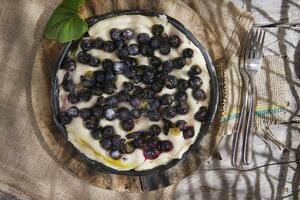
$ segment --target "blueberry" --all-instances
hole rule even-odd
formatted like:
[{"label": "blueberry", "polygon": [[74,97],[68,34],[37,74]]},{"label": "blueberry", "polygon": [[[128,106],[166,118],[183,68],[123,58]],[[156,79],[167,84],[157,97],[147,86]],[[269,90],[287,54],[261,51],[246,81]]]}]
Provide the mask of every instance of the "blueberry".
[{"label": "blueberry", "polygon": [[116,53],[116,55],[119,57],[117,58],[123,59],[128,57],[129,56],[129,52],[128,52],[127,48],[120,48],[122,49],[118,49]]},{"label": "blueberry", "polygon": [[190,126],[187,127],[187,128],[183,130],[183,136],[185,139],[192,138],[194,136],[195,132],[194,131],[194,127]]},{"label": "blueberry", "polygon": [[129,92],[133,91],[134,87],[134,84],[132,82],[128,82],[126,81],[124,82],[123,82],[122,86],[124,90],[124,91]]},{"label": "blueberry", "polygon": [[137,109],[133,109],[131,112],[132,116],[134,119],[139,119],[137,118],[141,117],[141,110]]},{"label": "blueberry", "polygon": [[[95,71],[93,74],[93,75],[95,78],[96,82],[101,83],[103,83],[105,80],[105,72],[103,71]],[[103,63],[102,64],[103,66]]]},{"label": "blueberry", "polygon": [[176,112],[181,115],[183,115],[188,114],[189,110],[189,108],[188,104],[181,102],[177,104],[176,107]]},{"label": "blueberry", "polygon": [[113,71],[106,71],[105,76],[105,81],[110,82],[115,82],[116,78],[117,78],[115,72]]},{"label": "blueberry", "polygon": [[150,40],[150,38],[149,34],[145,33],[142,33],[138,34],[137,38],[137,42],[140,44],[149,44]]},{"label": "blueberry", "polygon": [[118,150],[113,150],[109,152],[109,156],[113,159],[115,160],[119,160],[122,156],[121,152]]},{"label": "blueberry", "polygon": [[89,63],[89,65],[93,67],[97,67],[100,66],[100,62],[101,63],[99,59],[97,57],[91,56]]},{"label": "blueberry", "polygon": [[112,108],[108,108],[106,109],[105,109],[104,113],[104,117],[109,121],[111,121],[115,119],[116,117],[116,113],[114,109]]},{"label": "blueberry", "polygon": [[155,137],[152,137],[147,139],[147,145],[146,143],[147,147],[148,148],[153,148],[157,149],[159,142],[159,138]]},{"label": "blueberry", "polygon": [[175,123],[176,127],[178,127],[181,131],[186,129],[187,125],[187,122],[183,120],[180,120],[176,121],[176,125]]},{"label": "blueberry", "polygon": [[152,83],[154,79],[155,73],[153,70],[149,69],[147,70],[145,70],[143,74],[142,79],[143,83],[147,84],[151,84]]},{"label": "blueberry", "polygon": [[162,91],[163,87],[164,87],[164,83],[161,81],[154,81],[151,85],[151,89],[155,92],[157,93],[161,91]]},{"label": "blueberry", "polygon": [[130,102],[129,102],[131,106],[135,108],[136,107],[138,107],[141,103],[141,99],[137,96],[133,96],[130,98]]},{"label": "blueberry", "polygon": [[155,75],[155,81],[165,82],[167,78],[168,74],[166,71],[160,70],[156,72]]},{"label": "blueberry", "polygon": [[139,47],[140,53],[142,56],[149,57],[154,55],[154,52],[152,48],[148,45],[140,45]]},{"label": "blueberry", "polygon": [[160,152],[155,148],[146,148],[148,149],[144,150],[144,157],[147,159],[151,160],[155,159],[159,156]]},{"label": "blueberry", "polygon": [[122,32],[118,29],[114,28],[112,29],[111,29],[109,33],[112,40],[117,40],[121,39],[121,36]]},{"label": "blueberry", "polygon": [[171,46],[171,47],[176,48],[178,48],[179,47],[181,43],[181,40],[177,35],[173,35],[169,37],[169,42]]},{"label": "blueberry", "polygon": [[108,71],[112,71],[114,68],[114,64],[112,60],[108,59],[104,59],[102,62],[102,66],[104,70]]},{"label": "blueberry", "polygon": [[137,83],[141,82],[141,77],[137,75],[135,75],[132,79],[133,83],[137,84]]},{"label": "blueberry", "polygon": [[73,92],[70,92],[67,97],[68,101],[72,104],[75,104],[80,101],[79,100],[77,93]]},{"label": "blueberry", "polygon": [[170,128],[174,128],[175,126],[175,124],[169,120],[164,118],[163,119],[163,133],[166,135],[168,135],[169,131]]},{"label": "blueberry", "polygon": [[150,45],[154,50],[159,49],[161,41],[159,37],[155,36],[153,37],[152,37],[150,41]]},{"label": "blueberry", "polygon": [[131,113],[127,108],[123,107],[121,108],[119,108],[117,112],[118,117],[120,120],[124,120],[131,119]]},{"label": "blueberry", "polygon": [[62,124],[66,125],[71,123],[72,119],[72,117],[71,117],[65,112],[61,112],[59,115],[59,119]]},{"label": "blueberry", "polygon": [[165,43],[169,43],[169,37],[167,33],[162,33],[164,34],[160,35],[160,40]]},{"label": "blueberry", "polygon": [[157,110],[149,110],[147,115],[148,115],[149,120],[157,122],[159,121],[161,117],[161,113]]},{"label": "blueberry", "polygon": [[183,58],[192,58],[194,55],[194,51],[190,48],[185,48],[182,53]]},{"label": "blueberry", "polygon": [[63,61],[62,66],[62,68],[68,71],[74,71],[76,68],[76,63],[73,59],[69,58],[67,58]]},{"label": "blueberry", "polygon": [[172,89],[176,88],[177,84],[177,78],[175,76],[171,75],[170,74],[167,78],[166,86],[168,89]]},{"label": "blueberry", "polygon": [[161,61],[158,57],[154,56],[150,58],[150,63],[152,66],[157,68],[160,67],[162,62]]},{"label": "blueberry", "polygon": [[179,58],[175,58],[173,61],[173,67],[177,69],[182,69],[186,63],[185,59],[182,57],[177,57]]},{"label": "blueberry", "polygon": [[80,82],[81,86],[85,87],[86,88],[90,88],[94,86],[95,84],[95,80],[93,79],[86,78],[85,76],[81,75],[80,78]]},{"label": "blueberry", "polygon": [[126,143],[121,146],[121,152],[124,153],[129,154],[133,152],[134,150],[133,144],[130,142],[128,143]]},{"label": "blueberry", "polygon": [[105,126],[104,128],[103,126],[102,133],[103,137],[106,138],[111,138],[115,133],[114,128],[111,126]]},{"label": "blueberry", "polygon": [[207,107],[202,106],[202,108],[201,106],[197,112],[196,112],[194,116],[196,120],[202,122],[206,121],[208,113]]},{"label": "blueberry", "polygon": [[153,90],[149,88],[145,88],[144,90],[143,88],[142,96],[143,98],[148,99],[152,99],[153,98],[155,94]]},{"label": "blueberry", "polygon": [[115,40],[113,41],[115,49],[120,50],[118,49],[126,48],[127,50],[127,44],[126,44],[124,39],[118,39],[120,40]]},{"label": "blueberry", "polygon": [[122,73],[125,66],[124,62],[118,61],[117,60],[114,64],[113,68],[115,72],[119,74]]},{"label": "blueberry", "polygon": [[101,139],[102,135],[101,130],[99,129],[95,129],[91,131],[91,134],[94,139],[99,140]]},{"label": "blueberry", "polygon": [[146,147],[146,141],[142,138],[138,138],[133,140],[133,144],[135,148],[139,148],[142,149]]},{"label": "blueberry", "polygon": [[151,99],[147,102],[149,102],[149,108],[154,110],[155,109],[159,109],[160,105],[160,101],[157,99]]},{"label": "blueberry", "polygon": [[91,50],[93,48],[93,44],[91,40],[89,39],[84,39],[81,41],[80,48],[81,46],[82,50],[87,51]]},{"label": "blueberry", "polygon": [[84,108],[80,110],[79,113],[80,117],[84,120],[90,117],[91,117],[92,114],[90,109],[88,108]]},{"label": "blueberry", "polygon": [[121,122],[121,126],[123,130],[127,131],[131,131],[134,127],[134,121],[132,119],[128,119],[126,120],[122,120]]},{"label": "blueberry", "polygon": [[70,76],[69,72],[66,72],[63,77],[63,81],[65,81],[69,80]]},{"label": "blueberry", "polygon": [[92,89],[92,94],[97,96],[101,96],[104,92],[103,87],[101,86],[94,86]]},{"label": "blueberry", "polygon": [[152,26],[151,29],[152,34],[158,36],[162,35],[162,34],[164,31],[164,27],[160,24],[156,24]]},{"label": "blueberry", "polygon": [[91,57],[91,55],[84,51],[82,51],[78,53],[77,57],[79,62],[83,64],[89,64]]},{"label": "blueberry", "polygon": [[133,95],[139,96],[143,96],[143,91],[144,91],[142,87],[138,86],[134,86],[133,91]]},{"label": "blueberry", "polygon": [[84,120],[84,124],[87,129],[92,130],[96,129],[98,127],[99,121],[97,118],[92,116],[93,117],[88,118]]},{"label": "blueberry", "polygon": [[138,63],[137,59],[136,59],[132,57],[128,57],[124,59],[123,58],[123,62],[124,62],[126,66],[131,67],[136,67]]},{"label": "blueberry", "polygon": [[123,30],[122,33],[122,37],[126,39],[133,39],[134,35],[134,31],[132,29],[128,28],[127,28]]},{"label": "blueberry", "polygon": [[192,91],[192,95],[195,100],[200,101],[204,101],[206,99],[206,95],[204,91],[200,88],[196,88],[198,89],[193,89]]},{"label": "blueberry", "polygon": [[66,92],[70,92],[74,90],[75,88],[75,86],[72,80],[65,80],[62,82],[62,86],[63,88]]},{"label": "blueberry", "polygon": [[170,45],[167,43],[161,43],[160,47],[159,48],[159,52],[163,55],[168,55],[170,53],[171,49]]},{"label": "blueberry", "polygon": [[115,50],[115,46],[113,42],[111,41],[106,41],[104,44],[103,50],[107,52],[113,52]]},{"label": "blueberry", "polygon": [[133,67],[129,66],[126,65],[126,66],[123,71],[123,75],[124,74],[126,78],[131,79],[136,75],[136,71]]},{"label": "blueberry", "polygon": [[130,100],[130,95],[127,91],[123,90],[119,92],[117,96],[118,96],[120,102],[126,102]]},{"label": "blueberry", "polygon": [[155,125],[151,125],[150,127],[150,131],[151,135],[156,136],[158,136],[161,132],[161,128],[157,125],[153,124]]},{"label": "blueberry", "polygon": [[170,141],[166,140],[162,140],[164,141],[160,141],[158,145],[158,150],[161,152],[168,152],[172,150],[173,149],[173,145]]},{"label": "blueberry", "polygon": [[94,106],[91,110],[93,116],[95,116],[97,118],[102,118],[103,116],[103,112],[104,112],[102,107],[98,106]]},{"label": "blueberry", "polygon": [[68,116],[73,117],[78,117],[79,113],[79,111],[77,107],[73,106],[69,108],[68,108],[66,112],[67,112]]},{"label": "blueberry", "polygon": [[121,138],[119,135],[113,135],[111,138],[114,149],[120,149],[122,143]]},{"label": "blueberry", "polygon": [[95,105],[102,106],[104,106],[105,102],[105,98],[102,96],[100,96],[97,100]]},{"label": "blueberry", "polygon": [[130,55],[138,55],[139,51],[139,47],[138,44],[131,44],[127,47],[129,48],[127,49]]},{"label": "blueberry", "polygon": [[178,81],[177,88],[182,91],[186,91],[188,89],[189,85],[187,80],[183,79],[178,79]]},{"label": "blueberry", "polygon": [[169,60],[165,61],[162,63],[162,69],[168,73],[172,71],[173,69],[173,62]]},{"label": "blueberry", "polygon": [[173,103],[174,99],[173,95],[169,94],[165,94],[160,97],[160,101],[161,105],[171,105]]},{"label": "blueberry", "polygon": [[78,92],[78,96],[80,101],[82,101],[86,102],[90,100],[92,96],[92,94],[90,90],[82,90]]},{"label": "blueberry", "polygon": [[170,119],[176,116],[177,112],[176,114],[176,109],[174,107],[170,106],[166,106],[165,108],[164,106],[163,112],[165,117],[169,119]]},{"label": "blueberry", "polygon": [[138,131],[136,132],[132,132],[126,135],[126,138],[129,139],[137,139],[141,137],[144,133],[142,131]]},{"label": "blueberry", "polygon": [[191,77],[189,80],[189,86],[194,89],[198,89],[197,88],[202,86],[203,82],[201,78],[196,76],[195,77]]},{"label": "blueberry", "polygon": [[182,91],[178,91],[175,95],[175,99],[179,102],[186,102],[186,101],[188,98],[188,96],[186,92]]},{"label": "blueberry", "polygon": [[111,139],[107,138],[106,138],[102,140],[101,141],[100,143],[102,147],[106,150],[110,150],[112,147],[112,143]]},{"label": "blueberry", "polygon": [[104,87],[104,93],[107,94],[111,94],[115,91],[116,87],[115,85],[110,82],[105,82]]},{"label": "blueberry", "polygon": [[119,101],[118,97],[116,96],[109,96],[107,99],[106,97],[105,104],[106,105],[110,107],[116,107],[118,105]]},{"label": "blueberry", "polygon": [[198,75],[202,72],[201,68],[197,65],[193,65],[189,71],[188,70],[188,74],[190,77]]},{"label": "blueberry", "polygon": [[93,47],[96,49],[103,49],[104,47],[104,41],[100,38],[99,37],[97,38],[93,41]]},{"label": "blueberry", "polygon": [[93,87],[92,90],[92,94],[97,96],[101,96],[104,92],[103,87],[101,85],[97,85]]}]

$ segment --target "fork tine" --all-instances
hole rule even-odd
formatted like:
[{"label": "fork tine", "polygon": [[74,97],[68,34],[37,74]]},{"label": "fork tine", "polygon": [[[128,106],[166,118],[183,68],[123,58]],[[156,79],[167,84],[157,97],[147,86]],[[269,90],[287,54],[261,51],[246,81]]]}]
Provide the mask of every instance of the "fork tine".
[{"label": "fork tine", "polygon": [[260,43],[258,57],[259,58],[263,57],[262,56],[263,49],[265,37],[266,32],[263,28],[262,32],[263,30],[262,40],[261,38]]},{"label": "fork tine", "polygon": [[249,59],[250,58],[254,58],[255,56],[255,50],[257,42],[258,34],[258,32],[259,34],[258,29],[256,29],[255,32],[254,38],[252,40],[251,51]]},{"label": "fork tine", "polygon": [[263,31],[261,28],[259,31],[258,39],[257,37],[255,43],[254,58],[258,58],[259,53],[260,55],[261,40]]},{"label": "fork tine", "polygon": [[250,34],[246,43],[246,47],[245,58],[250,58],[251,54],[251,47],[252,45],[251,44],[253,40],[254,36],[254,32],[255,31],[251,30]]}]

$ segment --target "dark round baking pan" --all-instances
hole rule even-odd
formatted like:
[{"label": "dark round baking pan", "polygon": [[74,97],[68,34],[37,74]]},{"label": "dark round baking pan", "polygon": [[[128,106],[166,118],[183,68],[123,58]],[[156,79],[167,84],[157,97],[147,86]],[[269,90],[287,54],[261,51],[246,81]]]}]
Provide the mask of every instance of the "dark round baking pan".
[{"label": "dark round baking pan", "polygon": [[[152,169],[141,171],[130,170],[124,171],[119,171],[111,168],[103,164],[88,158],[75,147],[85,160],[91,164],[96,168],[104,172],[117,174],[124,175],[135,176],[139,176],[148,175],[160,172],[168,169],[172,167],[179,162],[185,159],[189,153],[197,148],[199,143],[202,139],[204,135],[208,133],[209,126],[213,119],[217,110],[218,100],[219,95],[217,78],[215,69],[211,59],[208,53],[197,39],[193,36],[191,32],[184,27],[180,22],[175,19],[171,17],[166,15],[168,21],[170,23],[180,31],[199,48],[203,55],[206,62],[206,66],[210,75],[210,84],[211,88],[210,101],[208,108],[208,116],[206,121],[202,125],[198,135],[195,141],[184,154],[181,159],[174,159],[167,164],[156,167]],[[51,104],[53,112],[53,116],[55,123],[58,127],[59,131],[67,137],[67,133],[65,127],[60,123],[58,118],[59,112],[59,104],[58,100],[59,88],[58,82],[56,74],[64,58],[65,58],[76,43],[76,42],[72,42],[66,43],[62,50],[56,66],[54,71],[51,83]],[[117,16],[126,15],[135,15],[154,16],[165,15],[165,14],[154,11],[142,10],[130,10],[124,11],[115,12],[89,18],[87,20],[89,27],[102,20],[113,17]]]}]

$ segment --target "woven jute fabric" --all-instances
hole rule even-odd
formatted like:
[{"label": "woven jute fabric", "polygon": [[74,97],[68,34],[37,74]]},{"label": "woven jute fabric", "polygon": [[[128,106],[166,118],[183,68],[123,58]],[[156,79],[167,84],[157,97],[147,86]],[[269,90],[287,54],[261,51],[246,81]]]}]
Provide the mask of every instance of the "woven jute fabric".
[{"label": "woven jute fabric", "polygon": [[[37,48],[42,37],[43,29],[50,15],[60,1],[35,0],[27,1],[3,0],[1,4],[0,11],[0,47],[0,128],[0,189],[6,193],[11,193],[23,199],[111,199],[173,199],[176,193],[176,184],[157,191],[142,193],[116,192],[95,187],[79,179],[69,172],[60,167],[42,147],[37,126],[32,112],[30,84],[32,67]],[[237,98],[237,107],[240,93],[231,94],[232,88],[226,85],[239,83],[237,67],[232,60],[238,50],[241,42],[249,30],[253,20],[249,14],[240,10],[230,2],[219,0],[186,0],[183,2],[190,6],[191,12],[195,12],[195,19],[184,19],[198,21],[201,27],[188,27],[204,45],[211,55],[214,61],[219,75],[221,96],[220,103],[219,116],[216,120],[222,121],[224,113],[230,112],[230,95]],[[265,59],[265,72],[262,71],[261,76],[270,74],[275,65],[282,66],[279,60],[271,59]],[[267,84],[266,93],[272,88],[273,94],[277,93],[278,85],[265,79],[261,84]],[[156,9],[154,4],[144,9]],[[285,95],[277,102],[284,102]],[[274,122],[278,116],[274,116],[271,121]],[[267,100],[263,105],[269,105]],[[258,101],[264,101],[263,97]]]},{"label": "woven jute fabric", "polygon": [[[284,58],[277,56],[263,56],[262,68],[255,78],[256,94],[255,123],[257,132],[275,123],[285,122],[289,116],[288,108],[290,104],[288,97],[288,84],[285,77],[284,66]],[[224,89],[225,97],[223,101],[224,104],[221,121],[221,127],[220,134],[231,134],[234,132],[240,112],[242,101],[244,88],[239,69],[239,61],[237,57],[232,57],[228,62],[221,61],[217,63],[217,68],[225,68],[223,80],[225,85]]]}]

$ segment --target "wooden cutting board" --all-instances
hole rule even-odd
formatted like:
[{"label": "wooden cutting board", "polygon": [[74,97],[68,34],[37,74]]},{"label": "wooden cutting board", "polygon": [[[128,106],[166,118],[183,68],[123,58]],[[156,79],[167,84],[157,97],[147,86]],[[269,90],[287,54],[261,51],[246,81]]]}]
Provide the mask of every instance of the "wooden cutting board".
[{"label": "wooden cutting board", "polygon": [[[111,190],[122,191],[147,191],[165,187],[178,182],[196,170],[199,166],[209,155],[215,145],[219,143],[221,137],[216,134],[217,130],[212,131],[206,135],[200,144],[198,150],[191,153],[187,158],[168,170],[149,176],[127,176],[110,174],[102,172],[98,169],[93,168],[90,164],[83,160],[78,152],[74,148],[58,130],[55,125],[52,116],[50,101],[50,83],[52,74],[62,46],[52,41],[42,39],[35,60],[32,72],[32,81],[31,86],[32,100],[32,104],[37,124],[40,130],[40,141],[46,151],[66,170],[78,177],[98,187]],[[123,10],[138,9],[159,11],[175,18],[184,24],[198,39],[206,47],[205,41],[201,41],[201,35],[206,31],[203,23],[196,13],[183,2],[174,0],[166,0],[162,1],[156,0],[151,1],[147,0],[88,0],[85,5],[82,11],[82,15],[88,17],[102,14],[118,10]],[[217,129],[218,125],[213,127]],[[209,48],[208,51],[212,52]]]}]

